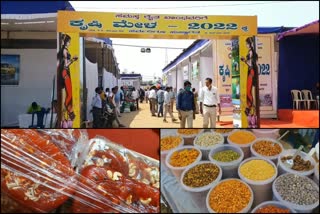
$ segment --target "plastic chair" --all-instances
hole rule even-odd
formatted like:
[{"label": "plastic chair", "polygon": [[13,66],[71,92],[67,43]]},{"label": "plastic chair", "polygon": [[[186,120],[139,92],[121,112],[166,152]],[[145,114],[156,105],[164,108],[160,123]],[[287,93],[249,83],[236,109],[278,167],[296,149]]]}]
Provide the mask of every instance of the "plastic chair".
[{"label": "plastic chair", "polygon": [[300,107],[300,104],[305,102],[302,97],[301,91],[299,90],[291,90],[291,94],[293,102],[293,109],[300,109],[301,105]]},{"label": "plastic chair", "polygon": [[318,109],[318,105],[317,100],[313,99],[313,98],[312,94],[310,90],[301,90],[303,97],[304,103],[308,104],[306,105],[308,110],[312,109],[311,108],[311,103],[315,103],[316,109]]}]

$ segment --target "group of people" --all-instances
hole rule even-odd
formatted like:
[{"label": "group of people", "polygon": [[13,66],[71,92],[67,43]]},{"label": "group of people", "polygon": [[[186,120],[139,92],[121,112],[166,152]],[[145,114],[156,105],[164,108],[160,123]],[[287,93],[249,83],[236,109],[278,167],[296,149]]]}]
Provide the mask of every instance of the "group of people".
[{"label": "group of people", "polygon": [[120,107],[121,103],[124,99],[123,87],[119,90],[118,86],[114,86],[110,92],[110,88],[106,88],[105,93],[102,87],[97,87],[95,90],[95,96],[93,97],[91,107],[92,105],[93,123],[93,128],[103,128],[114,125],[113,124],[113,120],[114,122],[115,120],[119,127],[126,127],[120,122],[119,117],[121,117],[120,111]]},{"label": "group of people", "polygon": [[[217,87],[212,86],[212,78],[206,78],[204,87],[200,89],[199,96],[195,89],[191,89],[192,84],[188,81],[184,81],[184,88],[179,90],[177,97],[176,106],[178,113],[180,121],[180,128],[185,128],[187,123],[187,128],[193,128],[193,121],[195,118],[195,114],[199,113],[203,115],[203,128],[208,128],[210,121],[210,128],[216,128],[217,108],[219,115],[221,112],[220,99]],[[198,99],[200,103],[199,107],[197,103]]]},{"label": "group of people", "polygon": [[[203,115],[203,128],[208,128],[210,123],[210,128],[216,128],[216,116],[221,114],[220,99],[218,89],[212,85],[212,78],[206,78],[204,87],[200,89],[200,93],[196,92],[196,89],[191,87],[192,86],[191,82],[187,81],[184,82],[184,88],[180,89],[176,96],[172,87],[153,86],[148,90],[145,93],[146,102],[150,104],[150,108],[151,116],[156,117],[163,117],[163,122],[168,123],[167,118],[167,113],[171,117],[172,123],[178,120],[173,116],[173,111],[175,100],[176,102],[176,108],[178,112],[178,117],[180,121],[180,128],[185,128],[187,123],[187,128],[193,128],[193,120],[195,120],[195,115],[199,113]],[[197,101],[201,102],[199,106]],[[218,109],[218,114],[217,113],[217,107]]]},{"label": "group of people", "polygon": [[153,86],[149,89],[151,90],[146,91],[146,100],[147,104],[149,101],[150,105],[150,111],[152,116],[163,117],[163,122],[167,123],[168,122],[166,119],[168,114],[170,115],[172,122],[178,121],[177,120],[173,115],[173,108],[175,97],[175,95],[172,87],[159,87]]}]

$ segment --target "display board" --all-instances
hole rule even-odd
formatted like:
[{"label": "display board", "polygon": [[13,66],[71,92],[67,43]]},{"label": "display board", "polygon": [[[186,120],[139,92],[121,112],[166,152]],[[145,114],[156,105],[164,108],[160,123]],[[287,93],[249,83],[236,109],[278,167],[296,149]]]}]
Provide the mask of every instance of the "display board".
[{"label": "display board", "polygon": [[187,38],[191,39],[208,38],[211,36],[237,36],[241,35],[246,36],[257,34],[257,16],[218,16],[196,15],[171,15],[122,13],[90,12],[68,11],[58,11],[58,32],[67,32],[78,33],[84,36],[89,36],[93,34],[97,36],[105,37],[105,34],[109,34],[111,37],[134,38],[140,38],[183,39]]}]

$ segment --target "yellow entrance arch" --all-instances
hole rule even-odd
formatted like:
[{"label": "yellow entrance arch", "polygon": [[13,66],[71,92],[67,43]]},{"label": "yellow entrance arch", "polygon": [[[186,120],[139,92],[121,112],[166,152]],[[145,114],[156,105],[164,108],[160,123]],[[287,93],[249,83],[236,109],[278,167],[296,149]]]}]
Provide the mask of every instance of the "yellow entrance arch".
[{"label": "yellow entrance arch", "polygon": [[[58,11],[57,22],[57,30],[60,34],[59,41],[58,54],[60,51],[60,60],[58,55],[58,65],[63,57],[68,57],[74,59],[71,65],[65,70],[62,65],[58,66],[58,101],[61,107],[59,117],[62,125],[76,128],[80,128],[80,68],[80,62],[72,57],[80,55],[79,41],[79,37],[122,38],[170,39],[212,39],[216,38],[223,39],[239,39],[239,49],[240,56],[246,56],[240,63],[240,93],[241,127],[247,128],[260,126],[258,78],[256,74],[252,82],[252,75],[254,75],[254,62],[252,66],[252,57],[254,57],[255,47],[254,38],[257,34],[257,16],[222,16],[200,15],[170,15],[148,14],[120,13],[96,12]],[[66,34],[70,40],[68,48],[66,46]],[[73,86],[71,91],[69,82]],[[251,45],[252,49],[248,49]]]}]

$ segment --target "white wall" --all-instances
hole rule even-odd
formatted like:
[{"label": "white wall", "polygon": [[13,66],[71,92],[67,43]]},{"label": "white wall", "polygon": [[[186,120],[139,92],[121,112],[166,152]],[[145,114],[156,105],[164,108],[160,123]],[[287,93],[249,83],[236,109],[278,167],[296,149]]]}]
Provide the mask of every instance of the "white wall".
[{"label": "white wall", "polygon": [[213,69],[214,71],[213,58],[211,57],[202,57],[201,55],[200,60],[200,77],[199,81],[201,81],[203,87],[204,85],[205,79],[208,77],[213,79],[213,84],[215,84],[214,80],[214,76]]},{"label": "white wall", "polygon": [[180,88],[183,88],[184,87],[183,84],[184,83],[183,78],[183,68],[180,64],[178,67],[178,71],[176,72],[178,72],[177,79],[177,92],[179,92]]},{"label": "white wall", "polygon": [[20,55],[20,65],[19,86],[1,86],[1,126],[18,126],[18,115],[21,114],[26,113],[27,109],[34,100],[40,105],[44,107],[50,107],[51,105],[52,82],[57,70],[56,66],[57,60],[56,61],[57,53],[56,49],[1,49],[1,54],[15,54]]},{"label": "white wall", "polygon": [[86,68],[86,85],[88,90],[87,105],[87,120],[92,121],[93,119],[92,113],[90,113],[91,108],[92,109],[91,105],[93,96],[95,96],[95,89],[98,85],[98,68],[97,63],[91,63],[86,57],[86,64],[85,62]]},{"label": "white wall", "polygon": [[104,91],[106,88],[110,88],[110,89],[116,86],[117,86],[117,80],[116,78],[112,73],[108,72],[104,69],[103,70],[103,85]]}]

